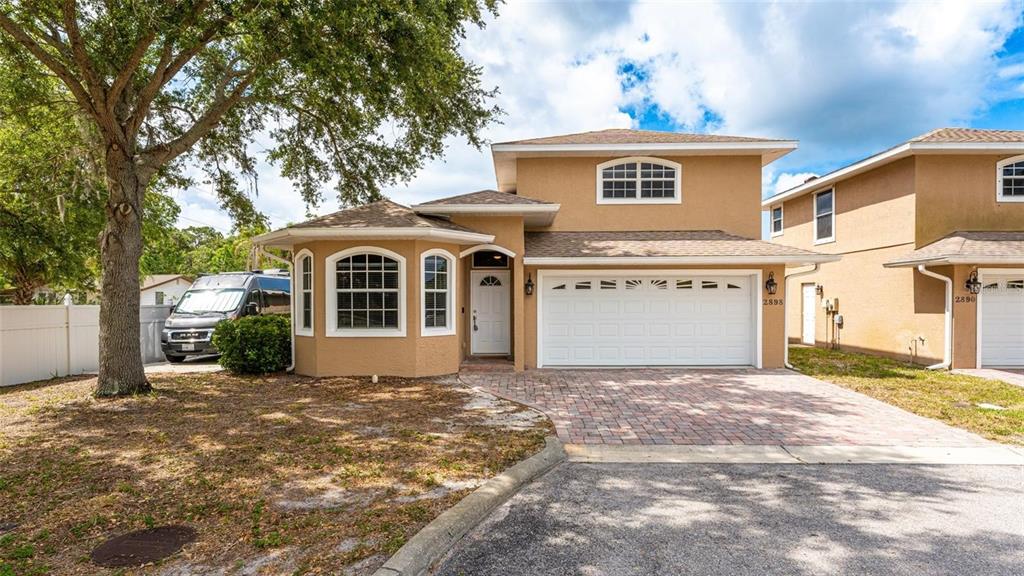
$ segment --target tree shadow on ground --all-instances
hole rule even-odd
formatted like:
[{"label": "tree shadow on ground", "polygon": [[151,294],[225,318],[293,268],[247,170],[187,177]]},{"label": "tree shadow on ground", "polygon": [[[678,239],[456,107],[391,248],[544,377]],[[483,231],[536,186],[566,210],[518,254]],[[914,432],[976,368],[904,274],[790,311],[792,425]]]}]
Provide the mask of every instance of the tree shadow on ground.
[{"label": "tree shadow on ground", "polygon": [[201,538],[186,550],[188,564],[141,569],[127,573],[240,573],[332,570],[372,558],[361,570],[369,573],[419,528],[464,495],[467,487],[438,490],[449,483],[487,478],[542,445],[546,427],[518,432],[484,424],[488,415],[463,409],[468,397],[447,383],[434,380],[384,379],[376,386],[365,379],[317,379],[280,375],[245,379],[224,374],[151,375],[153,393],[120,401],[91,399],[89,381],[30,390],[32,398],[8,395],[23,401],[8,412],[0,411],[0,523],[19,524],[0,544],[0,569],[8,562],[16,573],[106,574],[88,562],[88,551],[109,536],[153,525],[184,523],[197,528]]},{"label": "tree shadow on ground", "polygon": [[555,423],[564,442],[604,442],[632,444],[863,445],[887,445],[902,444],[950,446],[985,442],[973,435],[912,414],[844,388],[787,371],[646,369],[642,370],[538,370],[512,376],[476,375],[462,378],[493,392],[544,410]]},{"label": "tree shadow on ground", "polygon": [[865,574],[1006,576],[1024,573],[1024,490],[1019,467],[964,467],[868,465],[818,466],[796,465],[602,465],[564,464],[527,488],[499,510],[457,548],[437,574],[556,574],[596,576],[625,574],[734,576],[743,575],[860,575]]}]

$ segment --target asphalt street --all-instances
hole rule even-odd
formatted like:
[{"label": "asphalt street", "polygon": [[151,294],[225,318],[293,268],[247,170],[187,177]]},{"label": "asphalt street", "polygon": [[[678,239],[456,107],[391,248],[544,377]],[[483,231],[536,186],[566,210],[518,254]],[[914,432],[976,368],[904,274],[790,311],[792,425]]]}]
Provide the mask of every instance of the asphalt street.
[{"label": "asphalt street", "polygon": [[443,575],[725,575],[895,575],[1018,576],[1024,574],[1024,466],[999,466],[715,464],[601,464],[563,463],[519,492],[459,544],[436,573]]}]

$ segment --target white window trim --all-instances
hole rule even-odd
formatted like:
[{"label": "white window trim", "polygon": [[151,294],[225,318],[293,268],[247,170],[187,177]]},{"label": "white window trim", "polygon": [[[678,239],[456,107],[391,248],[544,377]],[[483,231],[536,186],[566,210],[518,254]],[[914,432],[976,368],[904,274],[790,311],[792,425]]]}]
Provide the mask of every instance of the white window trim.
[{"label": "white window trim", "polygon": [[[458,261],[454,255],[443,249],[430,249],[422,253],[420,257],[420,334],[423,337],[455,335],[455,318],[457,283],[456,278]],[[448,282],[446,291],[447,299],[447,313],[446,326],[441,328],[426,326],[426,315],[425,260],[431,256],[440,256],[448,260]]]},{"label": "white window trim", "polygon": [[1024,196],[1003,196],[1003,180],[1002,169],[1007,165],[1019,162],[1024,161],[1024,155],[1019,155],[996,162],[996,201],[1000,203],[1024,203]]},{"label": "white window trim", "polygon": [[[812,197],[812,220],[814,239],[814,245],[829,243],[835,241],[836,227],[836,198],[835,187],[824,189],[814,193]],[[817,199],[819,195],[830,192],[832,195],[832,208],[829,215],[831,218],[831,236],[823,238],[818,238],[818,231],[817,222],[819,215],[817,211]]]},{"label": "white window trim", "polygon": [[[784,204],[781,204],[770,207],[769,218],[770,237],[775,237],[782,236],[785,228],[784,221]],[[778,232],[774,231],[774,211],[777,207],[780,211],[780,227]]]},{"label": "white window trim", "polygon": [[[660,158],[638,156],[618,158],[598,164],[596,168],[596,204],[620,204],[647,205],[670,204],[680,204],[682,200],[681,188],[682,176],[682,168],[681,164]],[[603,198],[602,169],[627,162],[649,162],[672,168],[676,171],[674,198],[640,198],[640,168],[637,166],[637,198]]]},{"label": "white window trim", "polygon": [[[314,254],[308,249],[302,249],[294,255],[293,268],[296,272],[296,280],[292,295],[296,302],[293,313],[294,315],[293,320],[294,334],[300,336],[314,336],[315,324],[315,275]],[[311,268],[310,273],[311,281],[310,298],[311,320],[309,329],[301,327],[301,319],[305,296],[302,289],[303,270],[301,266],[302,259],[309,256]]]},{"label": "white window trim", "polygon": [[[371,246],[359,246],[337,252],[325,258],[325,287],[327,291],[325,295],[325,336],[330,337],[406,337],[407,302],[406,295],[406,259],[399,254],[382,248]],[[337,275],[334,270],[338,260],[356,254],[364,253],[385,256],[398,262],[399,268],[399,283],[398,298],[399,308],[397,329],[372,329],[368,328],[352,329],[338,329],[337,324]]]}]

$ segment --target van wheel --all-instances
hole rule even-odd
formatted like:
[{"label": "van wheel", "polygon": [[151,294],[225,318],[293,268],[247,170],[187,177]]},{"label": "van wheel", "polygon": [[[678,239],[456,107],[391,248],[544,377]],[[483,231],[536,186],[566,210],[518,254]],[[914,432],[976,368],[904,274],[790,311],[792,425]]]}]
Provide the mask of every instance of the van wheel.
[{"label": "van wheel", "polygon": [[185,361],[186,357],[182,356],[171,355],[165,354],[165,357],[168,362],[174,364],[181,363]]}]

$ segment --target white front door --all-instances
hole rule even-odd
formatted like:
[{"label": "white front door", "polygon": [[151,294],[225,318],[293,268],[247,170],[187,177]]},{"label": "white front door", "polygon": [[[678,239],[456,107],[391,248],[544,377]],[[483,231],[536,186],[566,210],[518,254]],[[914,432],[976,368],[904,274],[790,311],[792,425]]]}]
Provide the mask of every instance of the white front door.
[{"label": "white front door", "polygon": [[802,284],[802,343],[810,345],[815,345],[816,313],[816,284]]},{"label": "white front door", "polygon": [[1002,275],[985,274],[982,279],[983,289],[980,296],[981,308],[981,367],[1013,367],[1024,366],[1024,273]]},{"label": "white front door", "polygon": [[553,273],[544,276],[541,293],[539,327],[541,338],[539,355],[542,366],[627,366],[666,365],[687,366],[714,365],[729,366],[757,364],[755,298],[758,294],[751,276],[688,275],[684,270],[656,273],[620,271],[605,274]]},{"label": "white front door", "polygon": [[471,304],[472,308],[471,323],[471,354],[510,354],[510,276],[508,270],[473,270],[471,274]]}]

